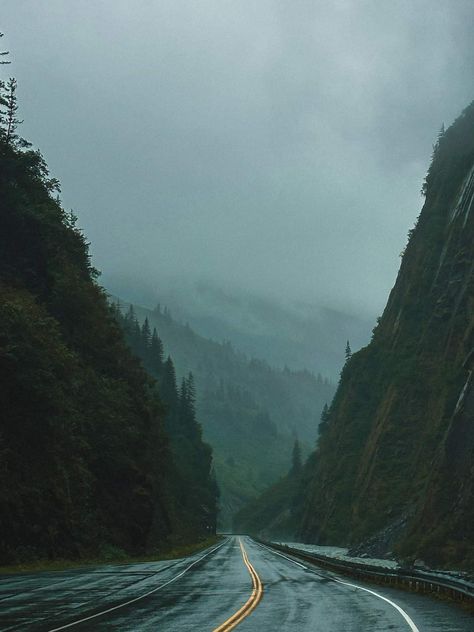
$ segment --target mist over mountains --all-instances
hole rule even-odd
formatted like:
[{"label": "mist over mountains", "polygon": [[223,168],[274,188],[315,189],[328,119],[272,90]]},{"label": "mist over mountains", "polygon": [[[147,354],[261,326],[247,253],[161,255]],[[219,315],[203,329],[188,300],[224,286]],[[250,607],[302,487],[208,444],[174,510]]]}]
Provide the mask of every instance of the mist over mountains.
[{"label": "mist over mountains", "polygon": [[[173,359],[178,383],[191,372],[195,380],[197,417],[202,427],[204,439],[213,447],[213,461],[220,492],[220,505],[219,520],[221,528],[229,529],[235,512],[288,472],[291,464],[291,454],[296,439],[300,439],[303,455],[309,453],[318,436],[321,411],[333,398],[335,386],[328,378],[308,371],[272,368],[265,360],[248,357],[229,342],[218,342],[202,336],[186,324],[174,320],[168,308],[159,306],[152,310],[136,305],[132,306],[116,299],[122,313],[128,314],[128,322],[138,319],[132,328],[137,330],[137,340],[141,328],[155,329],[163,345],[164,357],[170,354]],[[140,341],[131,346],[142,357]],[[151,372],[162,381],[160,370]]]},{"label": "mist over mountains", "polygon": [[154,306],[159,303],[168,307],[174,319],[183,323],[187,322],[202,336],[219,341],[228,340],[240,351],[249,356],[266,360],[272,366],[282,368],[286,366],[292,370],[307,369],[337,382],[344,360],[345,343],[348,339],[354,351],[368,344],[375,319],[368,316],[310,303],[299,303],[279,301],[270,297],[247,293],[237,289],[225,289],[208,282],[160,285],[159,291],[134,283],[127,279],[108,276],[104,280],[111,293],[133,303]]}]

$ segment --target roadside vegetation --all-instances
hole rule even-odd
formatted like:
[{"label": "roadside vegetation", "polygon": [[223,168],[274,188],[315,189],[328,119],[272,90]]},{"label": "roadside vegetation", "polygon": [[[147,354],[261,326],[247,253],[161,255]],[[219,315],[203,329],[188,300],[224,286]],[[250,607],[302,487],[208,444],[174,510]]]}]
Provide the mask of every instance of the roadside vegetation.
[{"label": "roadside vegetation", "polygon": [[[97,283],[98,273],[91,264],[87,240],[76,224],[76,218],[61,206],[58,181],[51,176],[41,153],[19,136],[15,79],[0,83],[0,411],[0,564],[20,564],[38,559],[102,559],[104,551],[122,551],[129,556],[145,555],[177,537],[188,543],[215,533],[218,492],[211,473],[212,450],[202,442],[199,426],[193,415],[193,390],[189,379],[176,404],[181,413],[175,416],[175,410],[129,347],[121,327],[103,289]],[[199,466],[191,474],[188,456],[199,455]]]}]

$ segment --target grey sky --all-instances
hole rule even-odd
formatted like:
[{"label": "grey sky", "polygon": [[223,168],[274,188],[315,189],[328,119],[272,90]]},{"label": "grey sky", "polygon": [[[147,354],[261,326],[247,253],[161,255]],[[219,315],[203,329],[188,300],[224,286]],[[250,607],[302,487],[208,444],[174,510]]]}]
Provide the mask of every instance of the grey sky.
[{"label": "grey sky", "polygon": [[0,0],[0,29],[5,32],[4,47],[10,48],[13,65],[7,70],[19,78],[23,134],[41,148],[54,175],[61,179],[63,204],[75,210],[91,243],[95,263],[103,272],[103,282],[112,285],[125,277],[131,284],[160,288],[186,280],[207,280],[229,288],[247,289],[285,300],[301,300],[380,313],[394,281],[406,235],[421,207],[420,188],[436,133],[442,122],[449,124],[474,97],[474,3],[470,0],[189,0]]}]

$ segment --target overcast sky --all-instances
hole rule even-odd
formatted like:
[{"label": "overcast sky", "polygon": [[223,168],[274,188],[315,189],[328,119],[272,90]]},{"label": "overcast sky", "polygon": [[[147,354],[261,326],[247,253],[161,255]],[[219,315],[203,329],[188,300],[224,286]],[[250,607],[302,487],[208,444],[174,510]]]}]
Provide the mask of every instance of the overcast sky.
[{"label": "overcast sky", "polygon": [[61,181],[64,206],[74,209],[91,243],[95,265],[103,271],[102,282],[111,286],[126,282],[158,289],[188,281],[210,281],[228,289],[244,289],[289,301],[300,300],[380,314],[394,281],[407,234],[421,208],[420,189],[436,134],[442,123],[449,124],[474,97],[474,0],[7,0],[0,0],[0,30],[6,33],[1,44],[11,52],[12,65],[3,69],[18,77],[23,135],[40,147],[52,171]]}]

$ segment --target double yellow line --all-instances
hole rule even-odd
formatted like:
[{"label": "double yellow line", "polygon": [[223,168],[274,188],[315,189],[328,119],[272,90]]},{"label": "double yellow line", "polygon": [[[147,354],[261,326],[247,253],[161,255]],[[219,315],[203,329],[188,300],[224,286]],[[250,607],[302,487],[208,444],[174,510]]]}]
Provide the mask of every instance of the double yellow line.
[{"label": "double yellow line", "polygon": [[251,576],[253,589],[251,595],[247,601],[238,611],[222,624],[213,630],[213,632],[228,632],[233,629],[255,610],[263,596],[263,585],[258,575],[249,560],[246,551],[239,537],[239,542],[244,562]]}]

